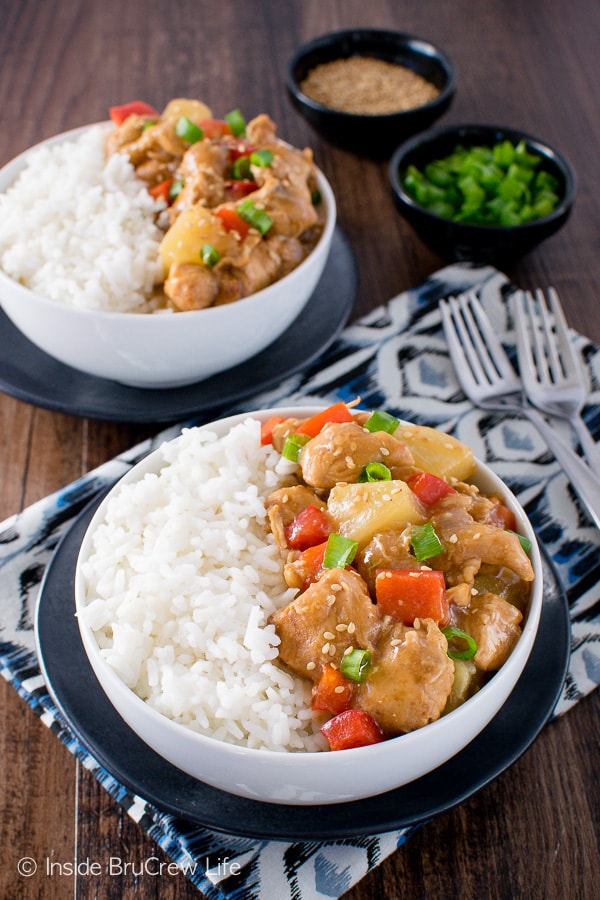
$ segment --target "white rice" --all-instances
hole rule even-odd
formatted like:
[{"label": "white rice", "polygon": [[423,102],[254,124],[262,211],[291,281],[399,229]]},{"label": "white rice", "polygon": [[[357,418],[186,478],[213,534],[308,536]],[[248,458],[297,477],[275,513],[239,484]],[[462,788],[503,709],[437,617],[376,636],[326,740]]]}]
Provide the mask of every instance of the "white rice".
[{"label": "white rice", "polygon": [[106,126],[98,125],[90,128],[75,140],[35,149],[27,166],[6,193],[0,195],[0,266],[5,273],[27,287],[56,301],[85,309],[127,312],[149,312],[152,308],[149,299],[154,284],[163,278],[158,252],[162,234],[155,221],[156,213],[165,206],[151,198],[145,183],[135,177],[134,169],[126,156],[117,153],[105,159]]},{"label": "white rice", "polygon": [[295,596],[283,579],[281,554],[266,526],[265,497],[286,482],[280,456],[270,447],[260,447],[260,423],[251,417],[219,440],[214,433],[192,428],[161,448],[165,463],[158,474],[149,474],[136,483],[123,484],[108,506],[105,518],[95,532],[91,552],[83,567],[88,603],[83,615],[94,632],[104,657],[126,684],[157,711],[191,729],[234,744],[270,750],[321,750],[324,744],[310,710],[310,685],[276,665],[278,639],[272,625],[266,625],[267,616]]}]

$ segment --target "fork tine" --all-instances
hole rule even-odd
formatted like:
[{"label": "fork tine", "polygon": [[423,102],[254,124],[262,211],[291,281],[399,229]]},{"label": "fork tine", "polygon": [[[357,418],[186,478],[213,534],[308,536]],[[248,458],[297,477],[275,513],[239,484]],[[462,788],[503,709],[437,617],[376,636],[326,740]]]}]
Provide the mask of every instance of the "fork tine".
[{"label": "fork tine", "polygon": [[503,378],[514,378],[514,371],[507,355],[492,327],[490,322],[481,305],[479,300],[474,292],[470,292],[461,304],[466,320],[469,325],[469,331],[477,349],[479,357],[491,380],[495,380],[499,376]]},{"label": "fork tine", "polygon": [[[536,289],[535,296],[539,312],[536,314],[533,307],[533,303],[530,293],[527,298],[531,299],[530,310],[530,316],[536,347],[540,347],[538,362],[540,369],[551,383],[556,383],[565,373],[560,358],[557,345],[558,334],[553,324],[554,311],[550,311],[545,295],[541,289]],[[541,336],[542,331],[545,339],[543,343]]]},{"label": "fork tine", "polygon": [[548,290],[549,301],[551,309],[554,316],[554,333],[559,344],[562,362],[560,362],[560,369],[566,377],[570,372],[581,376],[580,363],[574,348],[570,333],[560,301],[556,290],[552,286]]}]

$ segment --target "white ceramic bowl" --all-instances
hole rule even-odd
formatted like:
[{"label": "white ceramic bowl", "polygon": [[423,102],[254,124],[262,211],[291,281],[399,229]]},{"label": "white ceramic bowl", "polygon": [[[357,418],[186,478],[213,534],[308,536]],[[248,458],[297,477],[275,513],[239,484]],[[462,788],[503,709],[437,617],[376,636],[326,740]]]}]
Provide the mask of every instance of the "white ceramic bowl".
[{"label": "white ceramic bowl", "polygon": [[[193,383],[248,360],[278,338],[298,316],[314,291],[327,261],[336,222],[336,206],[334,194],[326,178],[317,170],[318,184],[326,209],[326,223],[318,244],[299,266],[279,281],[237,302],[207,309],[169,315],[151,315],[83,310],[61,304],[26,288],[0,270],[0,302],[6,314],[25,336],[45,352],[66,364],[93,375],[138,387],[152,388],[173,387]],[[56,136],[19,155],[0,170],[0,193],[7,190],[27,163],[29,155],[37,148],[75,139],[91,125]]]},{"label": "white ceramic bowl", "polygon": [[[531,558],[535,574],[529,610],[523,623],[522,635],[508,660],[481,690],[460,707],[433,723],[411,733],[370,746],[335,752],[280,752],[250,749],[219,741],[192,731],[162,716],[130,690],[101,656],[93,632],[80,615],[78,622],[84,647],[97,678],[110,701],[129,726],[153,749],[175,766],[197,779],[230,793],[251,799],[296,805],[325,804],[350,801],[376,795],[409,783],[443,764],[465,747],[481,732],[505,703],[519,679],[533,646],[541,612],[543,592],[541,559],[534,532],[522,508],[500,479],[485,464],[479,463],[474,480],[484,492],[500,492],[516,516],[519,532],[532,541]],[[76,608],[80,611],[86,603],[81,565],[90,551],[91,535],[104,516],[112,490],[95,513],[81,545],[75,580]],[[148,472],[157,472],[161,462],[161,451],[155,451],[129,471],[119,483],[137,481]],[[251,414],[264,421],[272,415],[313,415],[315,407],[263,411]],[[204,426],[223,435],[235,424],[247,417],[247,413]]]}]

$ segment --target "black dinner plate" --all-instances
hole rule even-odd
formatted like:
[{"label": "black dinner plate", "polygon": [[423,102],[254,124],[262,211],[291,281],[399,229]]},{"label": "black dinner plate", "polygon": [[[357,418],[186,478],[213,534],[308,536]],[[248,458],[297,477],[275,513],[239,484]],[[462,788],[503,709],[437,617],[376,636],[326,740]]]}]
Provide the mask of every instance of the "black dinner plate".
[{"label": "black dinner plate", "polygon": [[26,338],[0,309],[0,391],[28,403],[63,413],[113,421],[144,422],[173,422],[227,405],[267,389],[306,366],[320,355],[340,333],[350,314],[355,300],[358,280],[354,254],[345,236],[338,226],[334,233],[331,249],[323,274],[308,303],[298,318],[275,342],[246,362],[199,382],[181,387],[158,389],[132,387],[85,373],[62,363],[47,354]]},{"label": "black dinner plate", "polygon": [[159,809],[196,824],[229,834],[279,840],[326,839],[377,834],[419,824],[467,799],[511,765],[529,747],[551,715],[562,690],[569,657],[570,627],[567,602],[549,562],[544,560],[544,603],[536,642],[522,676],[502,710],[476,739],[450,761],[415,782],[373,798],[346,803],[316,806],[293,806],[248,800],[217,790],[181,772],[149,748],[123,721],[107,699],[90,666],[82,644],[74,612],[74,573],[78,551],[88,524],[98,504],[98,498],[80,514],[62,540],[47,569],[38,600],[35,625],[39,659],[51,696],[83,746],[120,783]]}]

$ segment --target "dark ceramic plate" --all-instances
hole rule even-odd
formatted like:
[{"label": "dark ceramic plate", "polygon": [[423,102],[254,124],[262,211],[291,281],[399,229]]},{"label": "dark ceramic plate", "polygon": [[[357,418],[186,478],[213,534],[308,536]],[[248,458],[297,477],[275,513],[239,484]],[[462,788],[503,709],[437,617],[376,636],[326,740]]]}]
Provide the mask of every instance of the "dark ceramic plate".
[{"label": "dark ceramic plate", "polygon": [[95,500],[78,518],[62,540],[45,574],[36,609],[36,635],[40,664],[55,703],[85,748],[121,784],[165,812],[223,833],[271,839],[324,839],[377,834],[419,824],[465,800],[510,766],[529,747],[551,715],[561,691],[569,658],[570,628],[566,599],[548,562],[544,561],[544,602],[537,639],[523,675],[501,712],[468,747],[440,768],[410,784],[374,798],[348,803],[309,807],[262,803],[237,797],[211,787],[188,776],[157,755],[129,729],[106,698],[86,658],[74,613],[74,571],[81,541],[99,500]]},{"label": "dark ceramic plate", "polygon": [[331,252],[322,277],[302,314],[277,341],[246,362],[195,384],[177,388],[159,389],[136,388],[87,374],[64,364],[48,355],[27,339],[0,309],[0,390],[20,400],[59,412],[106,420],[136,422],[172,422],[222,407],[267,389],[306,366],[320,355],[340,333],[352,310],[357,290],[357,272],[353,251],[338,227],[334,234]]}]

